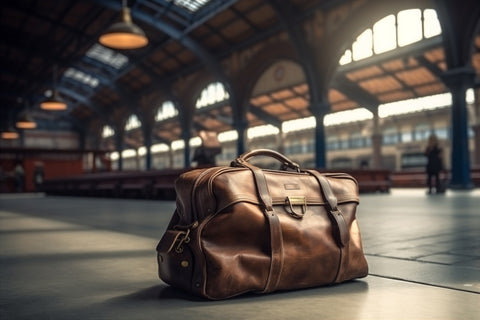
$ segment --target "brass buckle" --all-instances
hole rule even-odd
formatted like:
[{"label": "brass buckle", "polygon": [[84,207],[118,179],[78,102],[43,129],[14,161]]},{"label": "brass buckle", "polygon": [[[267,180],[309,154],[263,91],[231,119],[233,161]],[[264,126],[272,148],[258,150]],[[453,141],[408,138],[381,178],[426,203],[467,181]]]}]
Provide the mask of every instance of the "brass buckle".
[{"label": "brass buckle", "polygon": [[[304,215],[307,211],[307,206],[306,197],[304,196],[287,196],[285,200],[285,206],[288,213],[293,217],[299,219],[303,218]],[[300,206],[301,208],[301,213],[296,212],[294,208],[294,206]],[[289,208],[290,210],[287,209]]]},{"label": "brass buckle", "polygon": [[183,243],[187,243],[186,244],[190,242],[190,236],[189,238],[190,230],[188,228],[186,232],[181,232],[178,239],[177,238],[178,243],[175,249],[175,252],[180,253],[184,252],[183,251]]},{"label": "brass buckle", "polygon": [[173,248],[175,245],[175,252],[178,253],[182,253],[183,251],[183,244],[185,243],[189,243],[190,241],[190,231],[191,231],[197,227],[198,227],[198,221],[195,221],[195,222],[188,226],[183,227],[177,226],[173,228],[179,230],[181,228],[186,230],[184,231],[178,231],[177,235],[170,248],[168,251],[169,253]]}]

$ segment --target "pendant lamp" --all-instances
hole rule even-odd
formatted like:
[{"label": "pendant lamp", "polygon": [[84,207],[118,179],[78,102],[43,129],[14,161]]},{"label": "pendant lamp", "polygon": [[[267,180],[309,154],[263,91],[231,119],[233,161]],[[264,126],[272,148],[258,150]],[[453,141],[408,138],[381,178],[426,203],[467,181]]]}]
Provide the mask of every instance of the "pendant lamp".
[{"label": "pendant lamp", "polygon": [[25,111],[21,113],[17,119],[15,126],[19,129],[32,129],[36,128],[37,125],[30,113],[30,109],[27,101],[25,104]]},{"label": "pendant lamp", "polygon": [[148,39],[142,29],[135,25],[132,21],[130,10],[126,4],[126,0],[122,0],[122,13],[120,21],[113,24],[99,37],[99,41],[103,46],[115,49],[125,50],[126,49],[137,49],[146,46],[148,43]]},{"label": "pendant lamp", "polygon": [[7,140],[11,140],[18,139],[19,135],[17,131],[15,130],[10,126],[7,129],[1,132],[1,138]]},{"label": "pendant lamp", "polygon": [[61,98],[57,90],[56,85],[56,75],[57,71],[56,64],[53,68],[53,86],[52,93],[51,97],[48,98],[43,101],[40,105],[41,109],[45,110],[56,111],[60,111],[65,110],[67,109],[67,105],[65,101]]},{"label": "pendant lamp", "polygon": [[20,114],[16,122],[16,127],[19,129],[32,129],[36,128],[37,124],[36,123],[28,112],[23,112],[25,113]]}]

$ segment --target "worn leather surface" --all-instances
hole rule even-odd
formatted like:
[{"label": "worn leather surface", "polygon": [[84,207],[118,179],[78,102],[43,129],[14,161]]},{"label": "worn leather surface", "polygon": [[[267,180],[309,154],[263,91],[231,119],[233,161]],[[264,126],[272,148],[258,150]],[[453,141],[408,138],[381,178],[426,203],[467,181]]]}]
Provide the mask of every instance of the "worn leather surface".
[{"label": "worn leather surface", "polygon": [[[355,214],[359,200],[357,182],[347,174],[331,174],[321,175],[315,172],[267,171],[250,165],[245,167],[221,167],[193,170],[181,176],[176,182],[177,198],[177,207],[166,232],[157,246],[160,278],[169,284],[210,299],[223,299],[251,291],[260,293],[324,285],[366,276],[369,270],[363,252],[361,237]],[[287,197],[296,200],[288,202]]]}]

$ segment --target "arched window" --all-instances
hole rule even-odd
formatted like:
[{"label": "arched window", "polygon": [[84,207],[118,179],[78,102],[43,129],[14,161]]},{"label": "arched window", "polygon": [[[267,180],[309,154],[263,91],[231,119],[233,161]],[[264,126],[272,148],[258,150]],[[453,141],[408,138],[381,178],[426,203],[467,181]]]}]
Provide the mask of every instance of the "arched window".
[{"label": "arched window", "polygon": [[171,118],[172,118],[178,115],[178,111],[175,107],[172,101],[166,101],[162,103],[162,104],[157,110],[155,117],[155,121],[157,122]]},{"label": "arched window", "polygon": [[208,85],[201,93],[199,97],[196,102],[196,108],[199,109],[229,99],[229,93],[225,89],[224,85],[220,82],[216,82]]},{"label": "arched window", "polygon": [[115,132],[112,127],[111,127],[107,125],[105,125],[102,130],[102,138],[107,138],[112,136],[116,133]]},{"label": "arched window", "polygon": [[356,61],[370,57],[373,53],[373,44],[372,46],[373,36],[372,29],[368,29],[358,36],[356,40],[352,45],[352,58]]},{"label": "arched window", "polygon": [[398,34],[398,44],[400,47],[405,46],[412,43],[420,41],[422,39],[422,35],[421,10],[417,9],[412,9],[408,10],[405,10],[398,13],[397,18],[398,28],[397,26]]},{"label": "arched window", "polygon": [[396,15],[389,15],[377,21],[372,27],[367,29],[360,34],[352,45],[351,49],[347,49],[339,62],[342,65],[370,57],[374,54],[379,54],[385,52],[420,41],[423,39],[432,37],[441,34],[441,28],[435,10],[431,9],[419,10],[421,9],[409,9],[401,11]]},{"label": "arched window", "polygon": [[389,15],[378,21],[373,25],[373,34],[375,35],[373,38],[373,45],[375,54],[377,54],[392,50],[396,48],[397,36],[396,38],[395,15]]},{"label": "arched window", "polygon": [[134,114],[132,114],[128,119],[125,126],[125,130],[129,131],[140,127],[141,125],[141,123],[137,116]]}]

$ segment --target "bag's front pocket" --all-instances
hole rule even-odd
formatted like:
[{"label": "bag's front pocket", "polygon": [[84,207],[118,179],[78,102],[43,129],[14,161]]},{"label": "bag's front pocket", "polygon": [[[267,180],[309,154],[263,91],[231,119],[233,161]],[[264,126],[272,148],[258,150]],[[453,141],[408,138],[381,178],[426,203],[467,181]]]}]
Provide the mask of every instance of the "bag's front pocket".
[{"label": "bag's front pocket", "polygon": [[191,242],[190,234],[185,231],[175,230],[167,230],[157,246],[157,256],[159,277],[166,283],[183,289],[188,291],[191,290],[193,269],[194,265],[193,255],[189,246],[190,240]]}]

